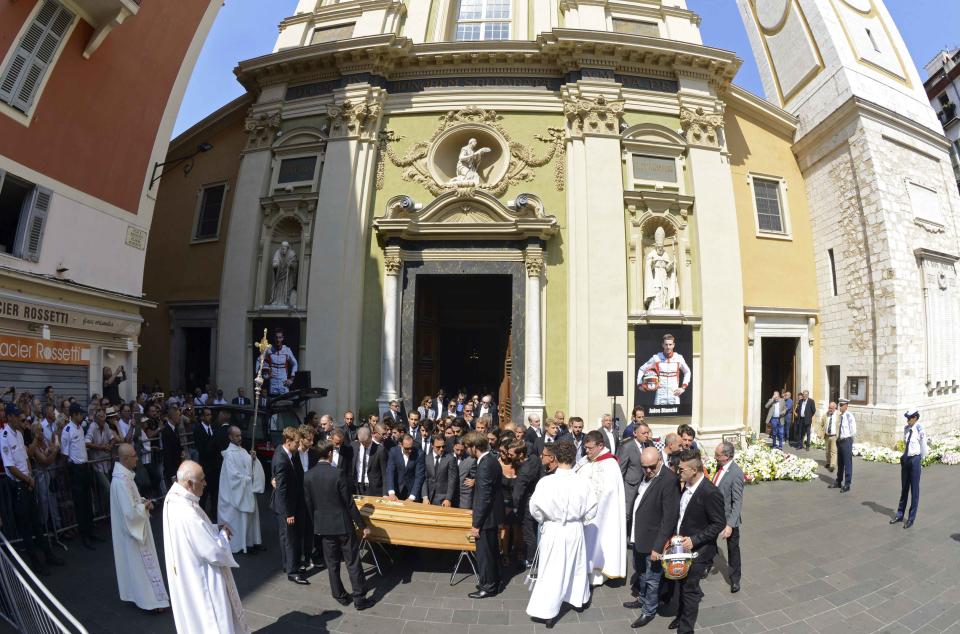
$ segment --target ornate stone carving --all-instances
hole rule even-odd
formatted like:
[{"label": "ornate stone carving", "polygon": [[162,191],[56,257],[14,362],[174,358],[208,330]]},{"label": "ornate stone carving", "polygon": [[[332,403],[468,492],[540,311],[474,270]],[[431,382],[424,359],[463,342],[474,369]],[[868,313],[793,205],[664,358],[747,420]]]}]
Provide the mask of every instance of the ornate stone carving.
[{"label": "ornate stone carving", "polygon": [[702,106],[695,109],[681,106],[680,113],[681,124],[685,131],[688,143],[713,147],[719,147],[719,131],[723,126],[723,115],[718,113],[706,113]]},{"label": "ornate stone carving", "polygon": [[251,108],[245,121],[245,129],[248,134],[247,150],[252,150],[261,149],[269,146],[273,141],[276,131],[280,128],[281,122],[281,117],[280,112],[276,111],[275,112],[254,114]]},{"label": "ornate stone carving", "polygon": [[564,113],[573,132],[577,134],[592,133],[619,135],[620,131],[619,127],[624,110],[624,100],[611,100],[601,95],[592,99],[580,98],[569,100],[564,103]]},{"label": "ornate stone carving", "polygon": [[298,261],[296,253],[287,241],[283,241],[274,253],[272,259],[272,278],[271,293],[268,304],[272,307],[281,307],[294,306],[296,302],[296,289]]},{"label": "ornate stone carving", "polygon": [[327,106],[327,113],[330,119],[330,137],[358,136],[366,138],[373,138],[375,132],[374,128],[382,110],[381,104],[362,101],[353,101],[347,100],[341,103]]},{"label": "ornate stone carving", "polygon": [[386,274],[395,276],[398,275],[402,266],[402,260],[399,255],[391,254],[386,254],[384,260],[384,268]]},{"label": "ornate stone carving", "polygon": [[[392,146],[404,138],[391,130],[383,130],[379,136],[379,154],[376,176],[376,184],[378,191],[384,187],[384,172],[386,159],[402,170],[401,177],[405,181],[418,183],[435,196],[452,190],[462,197],[472,197],[474,190],[484,190],[496,196],[502,196],[509,187],[534,178],[533,168],[544,166],[556,158],[555,182],[561,191],[565,180],[565,149],[563,131],[557,128],[548,128],[546,135],[536,135],[535,139],[550,146],[545,155],[537,156],[531,148],[513,140],[500,121],[502,117],[492,110],[470,107],[457,111],[450,111],[440,117],[440,123],[428,141],[415,142],[403,155],[397,155]],[[506,142],[506,169],[499,175],[486,183],[480,177],[441,179],[428,163],[431,148],[449,129],[468,127],[488,130],[491,137],[498,137]]]},{"label": "ornate stone carving", "polygon": [[542,252],[524,253],[524,262],[528,277],[539,277],[545,265],[544,258]]}]

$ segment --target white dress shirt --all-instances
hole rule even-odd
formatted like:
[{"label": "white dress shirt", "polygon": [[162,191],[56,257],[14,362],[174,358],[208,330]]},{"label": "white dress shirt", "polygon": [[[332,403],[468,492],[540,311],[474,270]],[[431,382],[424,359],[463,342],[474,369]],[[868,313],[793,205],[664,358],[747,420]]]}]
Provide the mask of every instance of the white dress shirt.
[{"label": "white dress shirt", "polygon": [[925,432],[919,423],[915,423],[912,428],[912,433],[910,433],[911,429],[911,425],[905,425],[904,430],[905,454],[910,457],[927,455],[927,438]]},{"label": "white dress shirt", "polygon": [[340,460],[340,449],[334,447],[331,457],[331,466],[338,467]]},{"label": "white dress shirt", "polygon": [[85,435],[79,425],[71,421],[64,428],[61,437],[61,453],[65,455],[71,463],[78,464],[84,464],[88,462]]},{"label": "white dress shirt", "polygon": [[716,485],[718,485],[724,476],[727,471],[727,467],[728,463],[722,466],[718,465],[718,470],[714,477],[713,482]]},{"label": "white dress shirt", "polygon": [[[645,477],[639,484],[631,515],[632,519],[636,517],[636,513],[639,506],[646,491],[655,478],[659,476],[664,465],[661,463],[660,468],[654,476],[648,481]],[[630,542],[635,542],[636,528],[636,522],[632,523]]]},{"label": "white dress shirt", "polygon": [[[369,462],[369,453],[370,449],[364,446],[362,443],[358,443],[358,453],[356,459],[356,468],[355,481],[364,484],[368,484],[368,476],[367,472],[369,464],[365,465],[364,461]],[[363,469],[366,465],[367,469]]]},{"label": "white dress shirt", "polygon": [[17,478],[10,472],[9,468],[14,467],[26,476],[30,475],[31,471],[22,432],[7,424],[0,435],[0,455],[2,455],[2,462],[6,475],[16,482]]},{"label": "white dress shirt", "polygon": [[856,421],[854,415],[849,411],[841,414],[839,418],[838,440],[855,437],[856,433]]},{"label": "white dress shirt", "polygon": [[298,452],[302,468],[306,473],[309,469],[309,452],[304,450],[298,450]]},{"label": "white dress shirt", "polygon": [[680,527],[682,524],[686,509],[693,495],[704,479],[702,475],[695,484],[685,486],[680,502],[680,509],[677,527],[677,533],[680,534]]}]

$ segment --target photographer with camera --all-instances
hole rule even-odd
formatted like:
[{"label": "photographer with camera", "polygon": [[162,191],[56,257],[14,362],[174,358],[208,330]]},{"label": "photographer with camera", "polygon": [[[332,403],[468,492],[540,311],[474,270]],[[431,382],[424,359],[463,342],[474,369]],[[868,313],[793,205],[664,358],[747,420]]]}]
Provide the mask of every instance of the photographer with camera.
[{"label": "photographer with camera", "polygon": [[121,365],[114,370],[108,367],[103,367],[103,398],[108,399],[111,405],[119,406],[122,402],[119,392],[119,385],[127,379],[124,367]]}]

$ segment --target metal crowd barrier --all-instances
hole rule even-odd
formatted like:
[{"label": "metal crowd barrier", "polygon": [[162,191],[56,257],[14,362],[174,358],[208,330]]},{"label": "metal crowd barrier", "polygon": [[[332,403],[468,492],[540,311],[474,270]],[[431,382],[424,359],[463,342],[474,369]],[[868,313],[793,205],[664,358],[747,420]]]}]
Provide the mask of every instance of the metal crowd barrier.
[{"label": "metal crowd barrier", "polygon": [[88,634],[86,630],[52,594],[31,571],[4,535],[0,532],[0,589],[0,618],[6,621],[19,632],[25,634]]}]

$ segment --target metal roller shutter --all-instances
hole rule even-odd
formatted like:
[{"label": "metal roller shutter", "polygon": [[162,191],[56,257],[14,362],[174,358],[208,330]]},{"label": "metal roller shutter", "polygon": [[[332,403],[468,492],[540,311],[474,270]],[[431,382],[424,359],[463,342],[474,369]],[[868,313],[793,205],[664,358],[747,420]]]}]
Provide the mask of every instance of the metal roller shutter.
[{"label": "metal roller shutter", "polygon": [[60,398],[75,397],[80,403],[86,403],[89,398],[89,366],[29,363],[8,362],[0,361],[0,391],[4,391],[11,386],[15,387],[18,394],[28,391],[39,397],[47,385],[53,385],[55,394]]}]

